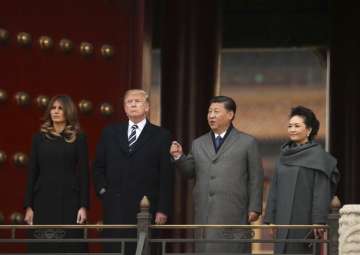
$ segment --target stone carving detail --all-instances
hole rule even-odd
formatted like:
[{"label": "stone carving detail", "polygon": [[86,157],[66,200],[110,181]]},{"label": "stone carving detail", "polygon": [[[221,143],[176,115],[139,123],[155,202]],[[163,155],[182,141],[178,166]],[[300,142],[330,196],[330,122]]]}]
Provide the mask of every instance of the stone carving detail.
[{"label": "stone carving detail", "polygon": [[339,232],[339,255],[356,255],[360,254],[360,205],[351,204],[345,205],[340,209]]},{"label": "stone carving detail", "polygon": [[65,237],[65,231],[61,229],[37,229],[39,230],[35,230],[34,235],[35,238],[40,239],[61,239]]}]

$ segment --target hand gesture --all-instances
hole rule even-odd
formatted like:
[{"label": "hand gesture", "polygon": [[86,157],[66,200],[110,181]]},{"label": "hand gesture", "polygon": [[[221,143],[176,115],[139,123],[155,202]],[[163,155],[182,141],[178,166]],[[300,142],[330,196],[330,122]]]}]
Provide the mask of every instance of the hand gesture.
[{"label": "hand gesture", "polygon": [[181,144],[176,141],[173,141],[170,148],[170,153],[174,159],[176,159],[180,158],[183,154],[183,152]]}]

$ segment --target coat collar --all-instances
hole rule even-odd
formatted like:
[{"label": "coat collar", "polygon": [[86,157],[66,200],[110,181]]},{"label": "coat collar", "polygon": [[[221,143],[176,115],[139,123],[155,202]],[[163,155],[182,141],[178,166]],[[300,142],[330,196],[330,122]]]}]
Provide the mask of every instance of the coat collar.
[{"label": "coat collar", "polygon": [[133,154],[146,143],[151,136],[153,131],[153,127],[151,123],[147,120],[145,125],[140,135],[134,145],[132,152],[129,152],[128,141],[128,122],[123,123],[117,126],[116,131],[116,136],[119,143],[120,147],[123,152],[128,154],[131,155]]},{"label": "coat collar", "polygon": [[237,140],[235,138],[238,133],[236,129],[233,127],[230,131],[230,132],[227,136],[224,142],[217,153],[216,154],[212,139],[212,132],[210,131],[205,137],[204,144],[204,148],[208,156],[212,161],[216,160],[228,150],[232,147],[233,143]]},{"label": "coat collar", "polygon": [[146,124],[143,129],[140,135],[134,145],[134,147],[131,153],[129,154],[133,154],[147,142],[152,135],[153,128],[151,123],[147,120]]},{"label": "coat collar", "polygon": [[[218,151],[213,158],[213,160],[215,160],[220,157],[227,151],[231,148],[233,144],[236,140],[235,138],[237,134],[237,133],[235,129],[236,128],[232,128],[226,138],[224,142]],[[213,147],[214,152],[215,154],[215,151]]]}]

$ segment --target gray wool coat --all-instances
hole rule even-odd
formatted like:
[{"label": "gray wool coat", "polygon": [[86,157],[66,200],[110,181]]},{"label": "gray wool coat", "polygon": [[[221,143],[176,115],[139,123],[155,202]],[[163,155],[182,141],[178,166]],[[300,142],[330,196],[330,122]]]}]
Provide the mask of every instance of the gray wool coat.
[{"label": "gray wool coat", "polygon": [[[320,145],[315,142],[311,142],[300,146],[292,146],[290,141],[282,146],[279,160],[277,164],[276,171],[272,179],[268,199],[264,222],[279,225],[301,225],[326,224],[330,206],[330,202],[335,193],[337,184],[339,179],[339,173],[336,167],[337,162],[336,159],[322,149]],[[312,248],[306,243],[276,243],[274,251],[276,254],[281,253],[291,254],[292,253],[312,253]],[[301,229],[297,230],[279,229],[277,232],[277,239],[305,239],[311,235],[312,229]]]},{"label": "gray wool coat", "polygon": [[[176,161],[176,168],[190,178],[195,178],[195,183],[193,193],[195,224],[220,224],[224,225],[235,224],[248,224],[248,212],[252,211],[262,213],[263,175],[263,169],[256,140],[251,136],[238,131],[236,128],[232,128],[226,138],[224,142],[216,154],[211,136],[211,132],[207,133],[193,141],[191,151],[188,155],[182,157]],[[196,245],[196,251],[221,252],[250,252],[250,245],[245,243],[212,243],[208,243]],[[232,229],[221,230],[207,229],[199,233],[197,231],[197,237],[210,239],[214,238],[225,239],[233,239],[250,238],[248,230]]]}]

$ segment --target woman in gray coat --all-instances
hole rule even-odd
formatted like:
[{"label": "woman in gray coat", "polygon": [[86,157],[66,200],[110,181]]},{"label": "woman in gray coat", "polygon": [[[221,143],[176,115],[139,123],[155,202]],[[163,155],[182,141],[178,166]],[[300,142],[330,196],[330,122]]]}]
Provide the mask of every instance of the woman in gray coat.
[{"label": "woman in gray coat", "polygon": [[[317,143],[313,140],[317,133],[319,128],[319,122],[312,111],[302,106],[298,106],[291,110],[288,128],[289,141],[282,146],[279,158],[270,188],[264,222],[268,224],[285,225],[301,225],[326,224],[330,206],[330,202],[335,192],[339,177],[339,173],[336,167],[337,163],[336,159],[328,153]],[[278,229],[275,234],[277,239],[305,239],[311,236],[318,238],[323,236],[323,229],[299,229],[295,230],[283,229]],[[275,243],[274,254],[283,253],[287,254],[302,253],[312,253],[312,247],[307,243]]]}]

